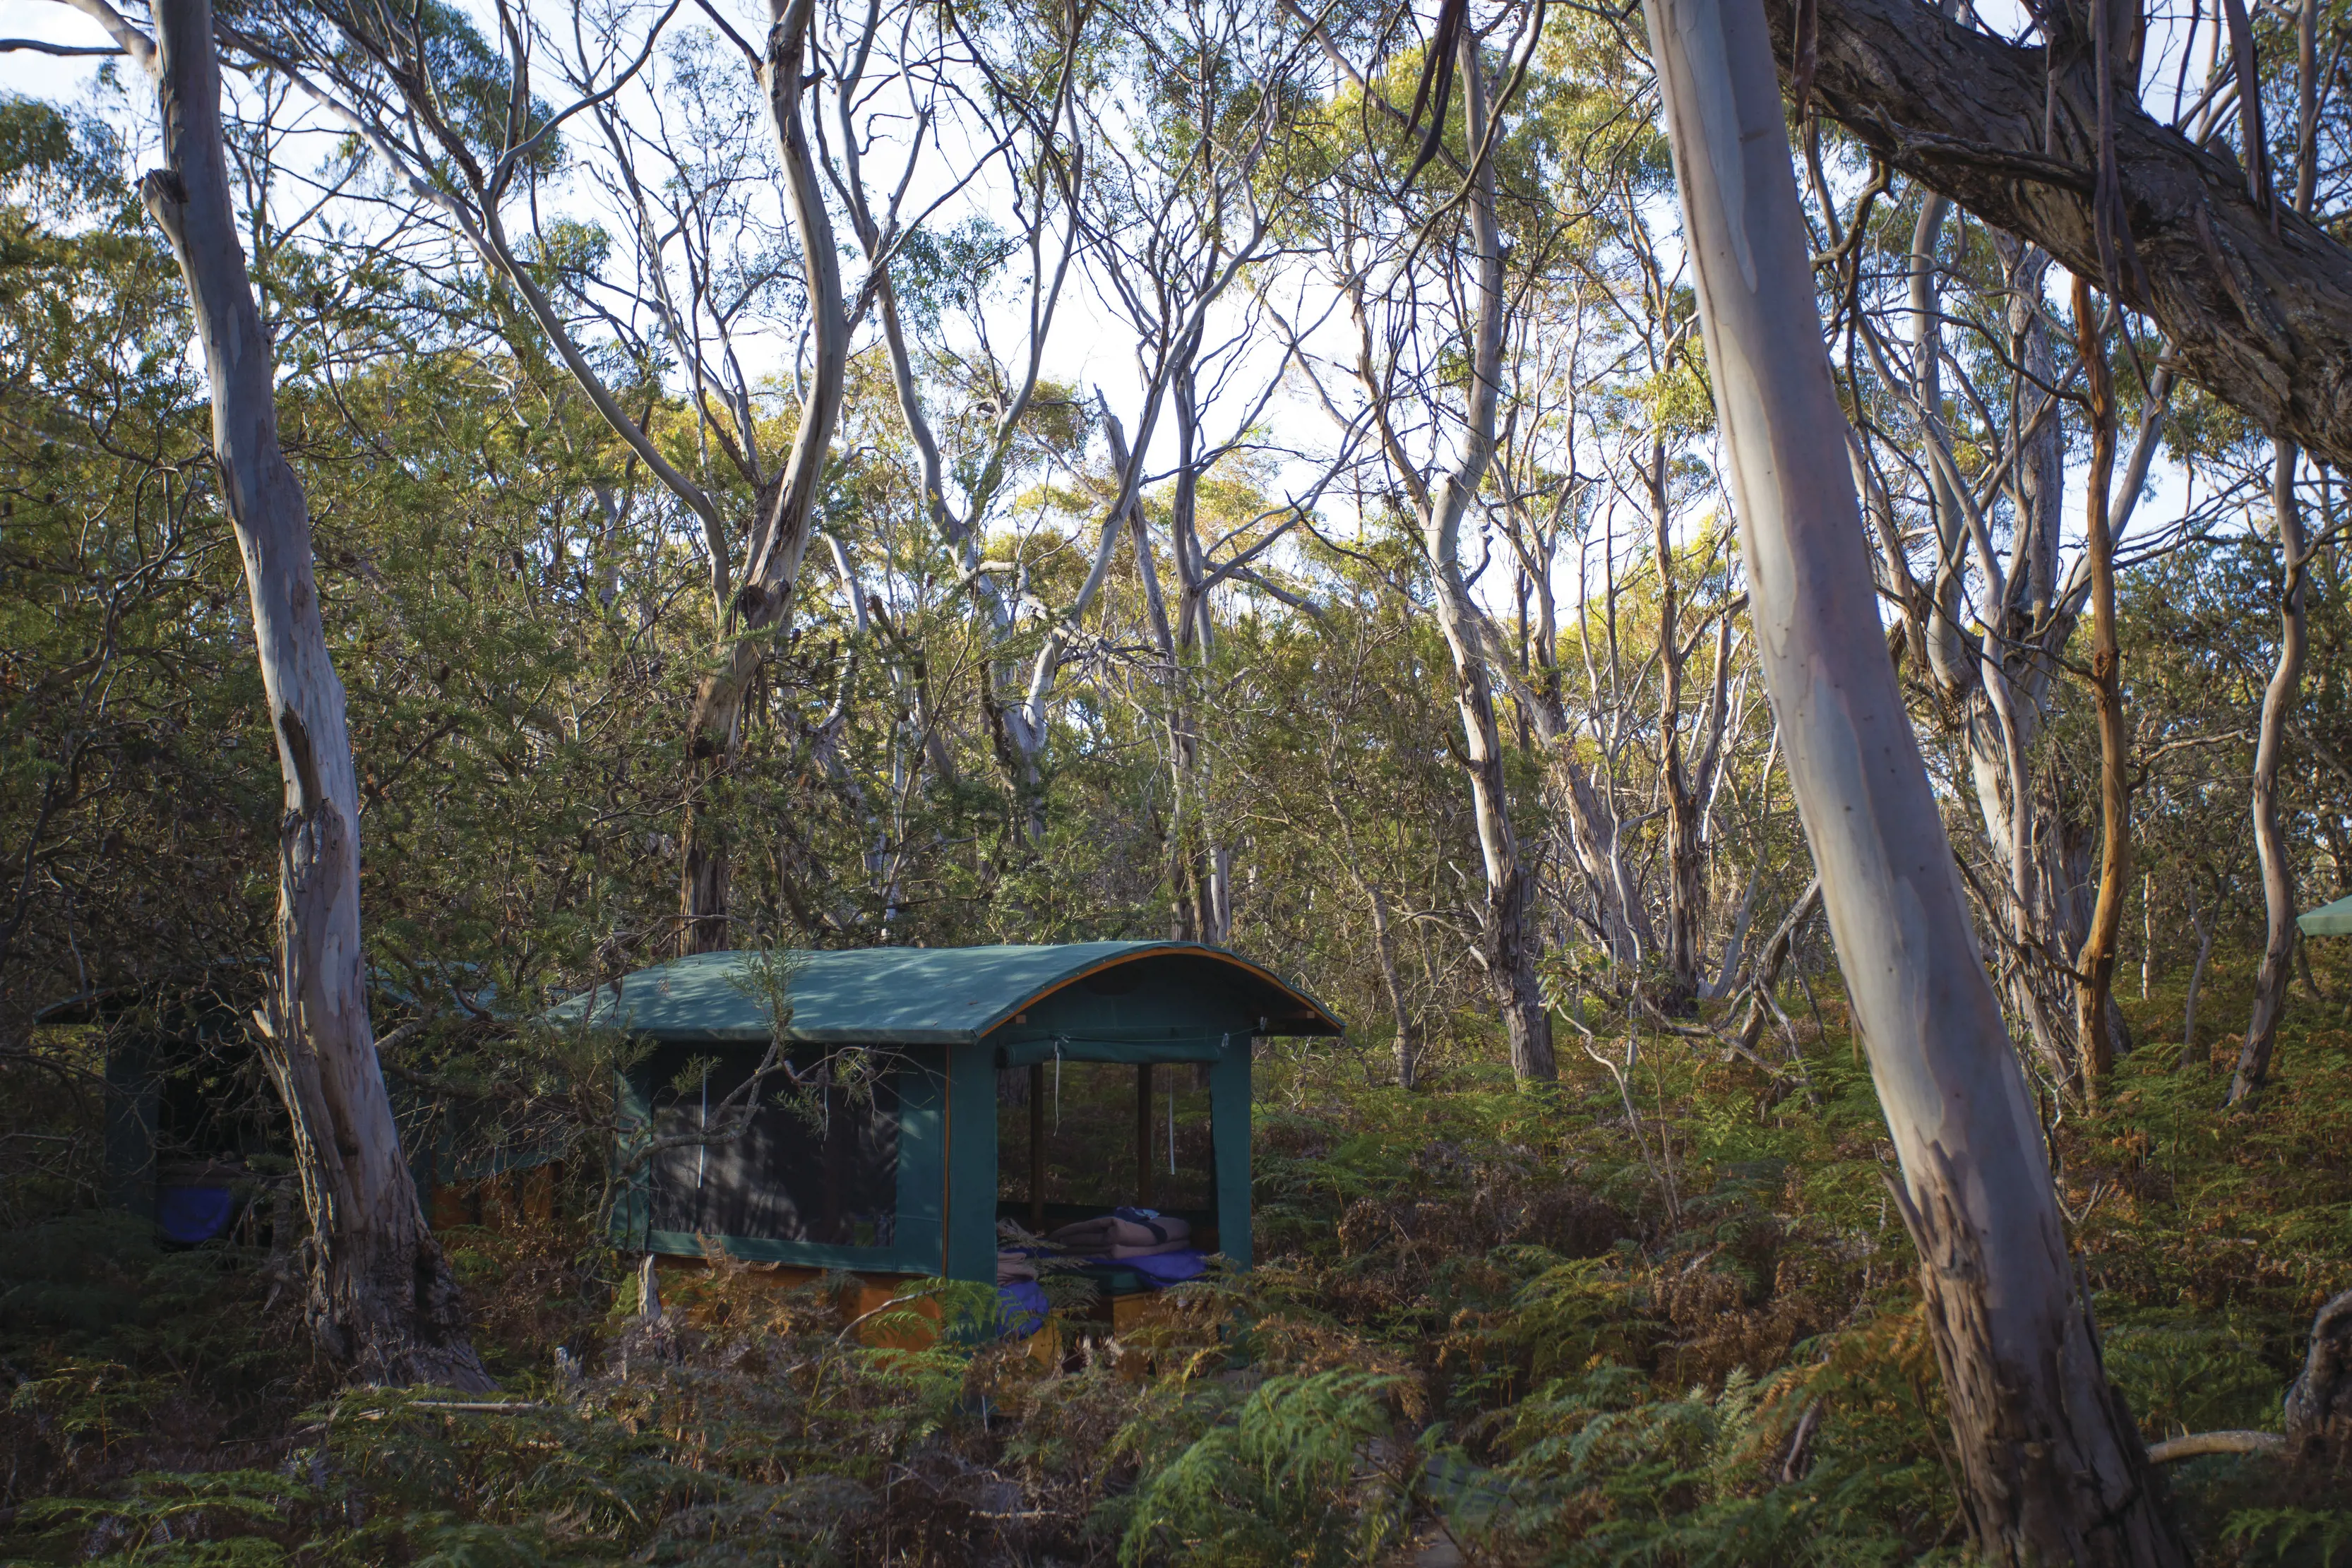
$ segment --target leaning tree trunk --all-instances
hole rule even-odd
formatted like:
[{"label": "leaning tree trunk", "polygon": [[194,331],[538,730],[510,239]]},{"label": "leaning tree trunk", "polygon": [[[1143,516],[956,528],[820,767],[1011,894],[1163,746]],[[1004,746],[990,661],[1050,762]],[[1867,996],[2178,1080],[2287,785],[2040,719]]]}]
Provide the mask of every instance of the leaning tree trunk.
[{"label": "leaning tree trunk", "polygon": [[158,0],[152,67],[158,80],[165,167],[144,177],[142,195],[167,236],[187,287],[210,381],[215,459],[247,576],[260,665],[284,780],[277,973],[262,1023],[264,1058],[286,1105],[310,1222],[310,1322],[323,1349],[365,1381],[485,1388],[491,1385],[468,1343],[458,1285],[424,1223],[375,1053],[366,998],[359,902],[359,811],[342,692],[322,632],[305,496],[280,450],[276,419],[273,350],[255,302],[239,239],[221,134],[219,76],[209,0]]},{"label": "leaning tree trunk", "polygon": [[754,528],[717,660],[698,684],[688,723],[690,783],[680,884],[681,949],[688,953],[724,948],[729,943],[730,848],[709,808],[740,746],[743,705],[756,674],[789,614],[830,447],[844,399],[849,332],[833,230],[801,110],[801,98],[814,79],[803,75],[814,0],[773,0],[764,80],[779,141],[785,207],[800,242],[814,361],[790,455]]},{"label": "leaning tree trunk", "polygon": [[1788,770],[1818,869],[1848,991],[1904,1175],[1895,1189],[1922,1260],[1922,1281],[1964,1477],[1963,1501],[1979,1549],[1997,1563],[2186,1564],[2187,1559],[2126,1406],[2105,1375],[2093,1322],[2072,1266],[2036,1112],[1981,958],[1947,837],[1885,647],[1837,398],[1821,340],[1808,250],[1760,0],[1647,0],[1648,28],[1660,77],[1765,677],[1787,742]]},{"label": "leaning tree trunk", "polygon": [[2280,822],[2277,790],[2286,718],[2299,695],[2306,635],[2304,597],[2307,547],[2294,481],[2299,452],[2292,442],[2279,442],[2274,470],[2273,501],[2284,580],[2280,609],[2280,643],[2276,666],[2264,693],[2252,785],[2252,813],[2266,905],[2267,937],[2250,1019],[2228,1099],[2234,1105],[2265,1083],[2288,986],[2295,936],[2294,877]]}]

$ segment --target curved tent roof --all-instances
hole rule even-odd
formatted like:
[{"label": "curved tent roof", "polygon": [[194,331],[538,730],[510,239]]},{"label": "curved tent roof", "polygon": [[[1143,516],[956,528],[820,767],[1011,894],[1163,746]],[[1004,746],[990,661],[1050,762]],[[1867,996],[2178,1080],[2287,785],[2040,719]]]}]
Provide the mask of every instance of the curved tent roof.
[{"label": "curved tent roof", "polygon": [[[794,951],[790,956],[788,1040],[818,1044],[973,1044],[1063,988],[1116,968],[1179,969],[1205,985],[1223,984],[1272,1034],[1339,1035],[1342,1026],[1321,1004],[1270,972],[1222,949],[1189,943],[1160,941],[934,948],[908,947]],[[764,1043],[772,1033],[766,992],[753,968],[760,954],[730,951],[690,956],[637,972],[593,993],[593,1022],[663,1040],[693,1043]],[[551,1009],[551,1019],[575,1022],[592,1004],[586,994]]]},{"label": "curved tent roof", "polygon": [[2305,935],[2331,936],[2352,936],[2352,897],[2347,897],[2307,912],[2298,918],[2297,924]]}]

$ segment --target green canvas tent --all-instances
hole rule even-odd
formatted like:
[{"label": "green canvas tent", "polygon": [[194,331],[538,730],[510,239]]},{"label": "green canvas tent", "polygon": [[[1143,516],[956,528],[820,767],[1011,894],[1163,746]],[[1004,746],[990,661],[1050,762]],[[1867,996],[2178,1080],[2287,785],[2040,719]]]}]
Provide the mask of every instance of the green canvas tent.
[{"label": "green canvas tent", "polygon": [[[555,1020],[617,1028],[651,1047],[623,1085],[623,1161],[677,1133],[689,1138],[637,1161],[614,1223],[625,1247],[698,1257],[707,1236],[740,1258],[800,1267],[994,1281],[999,1213],[1019,1211],[999,1196],[998,1071],[1054,1062],[1125,1063],[1137,1069],[1139,1129],[1150,1125],[1152,1068],[1164,1063],[1207,1067],[1217,1249],[1239,1267],[1249,1263],[1249,1129],[1252,1040],[1260,1036],[1337,1036],[1341,1025],[1315,1000],[1263,968],[1223,950],[1171,941],[794,952],[767,968],[760,956],[729,951],[692,956],[641,971],[555,1009]],[[747,1080],[777,1031],[775,974],[781,974],[793,1078],[772,1078],[743,1134],[722,1144],[696,1144],[689,1136]],[[836,1084],[831,1066],[847,1048],[865,1048],[856,1083]]]},{"label": "green canvas tent", "polygon": [[2352,898],[2347,896],[2304,914],[2297,920],[2298,926],[2306,936],[2352,936]]}]

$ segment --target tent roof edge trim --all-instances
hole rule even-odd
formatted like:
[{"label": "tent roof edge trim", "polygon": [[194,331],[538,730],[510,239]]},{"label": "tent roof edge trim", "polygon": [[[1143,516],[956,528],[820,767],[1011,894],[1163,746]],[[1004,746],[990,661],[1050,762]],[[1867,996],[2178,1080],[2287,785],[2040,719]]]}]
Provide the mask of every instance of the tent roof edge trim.
[{"label": "tent roof edge trim", "polygon": [[[1018,946],[827,949],[790,951],[784,996],[792,1009],[782,1037],[797,1044],[972,1045],[982,1041],[1062,990],[1130,963],[1181,958],[1229,967],[1261,995],[1264,1034],[1339,1037],[1344,1026],[1315,998],[1267,969],[1223,949],[1193,943],[1161,940]],[[722,1044],[762,1044],[776,1034],[766,1000],[746,978],[754,953],[732,949],[672,959],[559,1004],[545,1016],[555,1024],[589,1023],[664,1041]]]},{"label": "tent roof edge trim", "polygon": [[2296,924],[2305,936],[2352,936],[2352,897],[2347,897],[2305,912],[2298,917]]}]

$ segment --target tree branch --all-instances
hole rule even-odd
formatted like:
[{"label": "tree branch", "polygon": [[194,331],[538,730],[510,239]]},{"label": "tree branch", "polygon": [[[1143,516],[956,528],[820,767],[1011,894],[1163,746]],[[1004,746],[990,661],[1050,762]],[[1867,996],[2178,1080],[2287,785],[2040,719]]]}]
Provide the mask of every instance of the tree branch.
[{"label": "tree branch", "polygon": [[[2121,201],[2142,277],[2122,267],[2121,302],[2151,317],[2172,343],[2182,372],[2272,432],[2341,466],[2352,463],[2352,255],[2306,217],[2256,204],[2235,161],[2203,148],[2126,100],[2112,114]],[[2042,246],[2079,277],[2104,277],[2091,172],[2099,162],[2098,123],[2080,109],[2097,98],[2088,55],[2050,71],[2044,49],[2022,47],[1972,29],[1914,0],[1765,0],[1775,52],[1784,70],[1795,63],[1800,11],[1813,9],[1813,96],[1826,112],[1903,172],[1959,203],[1983,221]]]}]

